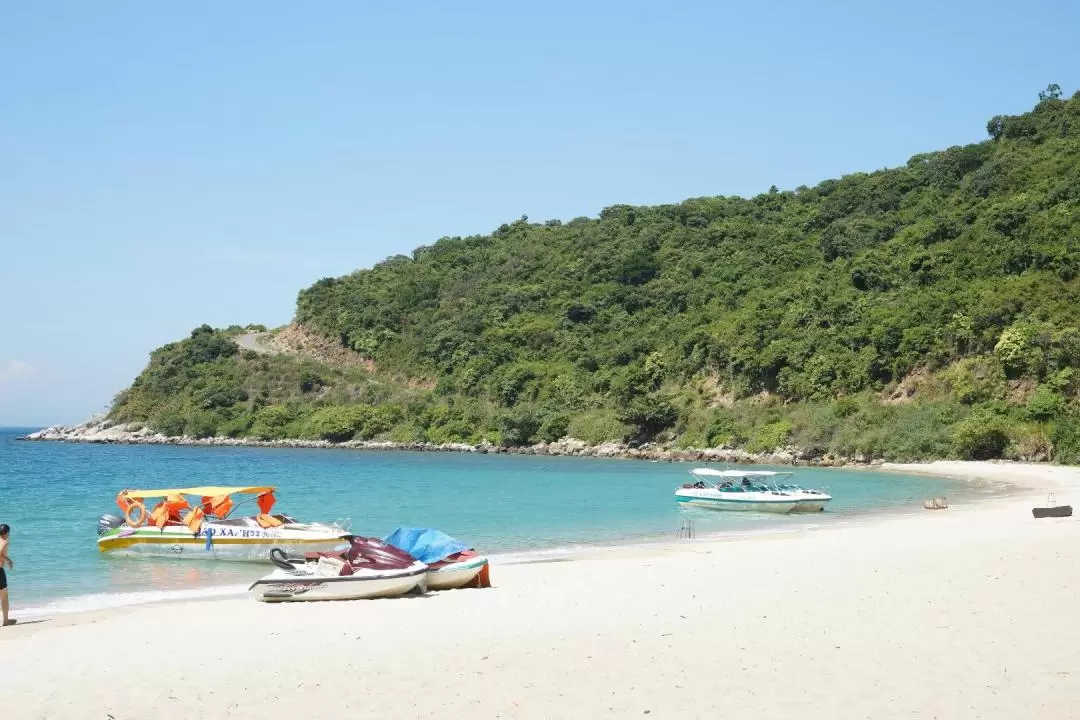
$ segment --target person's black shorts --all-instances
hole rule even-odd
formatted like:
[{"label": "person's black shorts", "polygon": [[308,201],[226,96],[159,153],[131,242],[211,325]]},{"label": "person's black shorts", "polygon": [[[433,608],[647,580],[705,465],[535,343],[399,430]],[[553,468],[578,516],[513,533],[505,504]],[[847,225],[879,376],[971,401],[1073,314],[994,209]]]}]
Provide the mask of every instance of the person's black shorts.
[{"label": "person's black shorts", "polygon": [[6,573],[4,569],[0,566],[0,590],[7,589],[7,582]]}]

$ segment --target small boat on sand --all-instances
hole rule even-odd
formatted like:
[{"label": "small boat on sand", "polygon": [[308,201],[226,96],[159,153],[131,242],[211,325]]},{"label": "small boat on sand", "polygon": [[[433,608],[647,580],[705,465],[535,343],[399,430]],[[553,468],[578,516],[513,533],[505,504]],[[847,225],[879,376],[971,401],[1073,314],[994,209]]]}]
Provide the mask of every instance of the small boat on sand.
[{"label": "small boat on sand", "polygon": [[271,560],[278,567],[271,573],[250,585],[249,591],[255,599],[265,602],[347,600],[397,597],[415,591],[422,593],[426,590],[427,565],[376,538],[351,537],[348,550],[341,553],[307,553],[303,556],[290,556],[279,548],[271,550]]},{"label": "small boat on sand", "polygon": [[442,590],[458,589],[468,587],[490,587],[490,567],[486,556],[481,555],[470,549],[446,558],[430,566],[427,575],[428,588],[433,591]]},{"label": "small boat on sand", "polygon": [[383,540],[428,565],[427,584],[429,590],[444,590],[468,587],[490,587],[489,565],[487,557],[478,553],[467,545],[439,531],[429,528],[419,528],[399,527]]},{"label": "small boat on sand", "polygon": [[695,482],[685,484],[675,492],[676,500],[683,505],[728,511],[751,511],[777,513],[808,512],[820,512],[832,498],[828,494],[815,490],[808,490],[795,485],[777,485],[775,478],[794,475],[788,472],[739,470],[721,470],[710,468],[694,468],[689,471]]},{"label": "small boat on sand", "polygon": [[1071,517],[1073,509],[1071,505],[1058,505],[1056,499],[1056,495],[1053,493],[1048,494],[1046,506],[1040,507],[1032,508],[1033,517],[1037,519],[1052,517]]},{"label": "small boat on sand", "polygon": [[[115,499],[124,517],[108,514],[99,519],[97,544],[100,552],[118,556],[146,556],[268,562],[271,547],[285,547],[296,552],[341,550],[348,547],[349,530],[343,524],[303,523],[287,515],[270,513],[276,501],[273,486],[201,486],[185,488],[152,490],[122,490]],[[250,515],[235,512],[252,499],[255,505]],[[158,501],[149,511],[145,505],[152,500]]]},{"label": "small boat on sand", "polygon": [[1061,517],[1072,517],[1072,507],[1069,505],[1061,505],[1052,507],[1032,508],[1033,518]]}]

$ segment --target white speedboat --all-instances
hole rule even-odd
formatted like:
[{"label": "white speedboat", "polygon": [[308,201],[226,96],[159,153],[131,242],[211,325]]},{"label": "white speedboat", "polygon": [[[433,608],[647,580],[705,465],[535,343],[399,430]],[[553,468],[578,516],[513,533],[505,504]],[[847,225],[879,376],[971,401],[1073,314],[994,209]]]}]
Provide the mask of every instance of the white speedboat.
[{"label": "white speedboat", "polygon": [[[334,551],[348,548],[348,523],[302,523],[287,515],[270,514],[275,501],[274,488],[269,486],[235,487],[201,486],[187,488],[156,490],[125,490],[118,494],[116,501],[124,516],[106,515],[99,520],[97,545],[101,552],[119,556],[146,556],[267,562],[272,547],[283,547],[296,552]],[[256,501],[257,511],[250,515],[239,515],[233,511],[252,498]],[[143,501],[156,500],[160,501],[148,511]]]},{"label": "white speedboat", "polygon": [[479,554],[467,545],[437,530],[429,528],[399,527],[387,536],[384,541],[428,565],[427,584],[429,590],[445,590],[469,587],[490,587],[490,570],[487,557]]},{"label": "white speedboat", "polygon": [[489,573],[489,564],[486,556],[479,555],[472,551],[465,551],[459,554],[443,560],[429,567],[427,574],[427,584],[429,589],[434,591],[441,590],[460,589],[471,585],[477,587],[490,587]]},{"label": "white speedboat", "polygon": [[248,590],[255,599],[265,602],[348,600],[398,597],[415,591],[426,592],[427,565],[375,538],[352,537],[350,549],[343,553],[309,553],[302,557],[288,556],[279,547],[271,550],[271,560],[279,568],[252,584]]},{"label": "white speedboat", "polygon": [[831,496],[821,491],[813,489],[808,489],[795,485],[781,485],[777,488],[785,492],[789,492],[800,500],[793,512],[820,512],[824,510],[826,504],[833,499]]},{"label": "white speedboat", "polygon": [[818,491],[808,491],[796,486],[790,486],[786,489],[776,485],[776,478],[794,474],[787,472],[738,470],[721,470],[710,468],[695,468],[689,471],[695,482],[685,484],[675,492],[677,501],[684,505],[727,511],[745,511],[779,513],[818,511],[822,510],[831,497]]}]

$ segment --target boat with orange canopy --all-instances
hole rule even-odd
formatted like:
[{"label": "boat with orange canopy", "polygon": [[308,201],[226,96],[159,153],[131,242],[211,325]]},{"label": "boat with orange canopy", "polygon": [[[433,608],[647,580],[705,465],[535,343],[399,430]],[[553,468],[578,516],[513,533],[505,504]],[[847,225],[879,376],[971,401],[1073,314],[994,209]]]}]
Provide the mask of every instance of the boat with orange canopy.
[{"label": "boat with orange canopy", "polygon": [[[98,550],[113,555],[127,555],[249,561],[270,561],[270,548],[278,547],[297,552],[332,552],[348,547],[348,520],[331,523],[303,523],[289,516],[271,512],[276,502],[275,488],[271,486],[200,486],[184,488],[149,490],[122,490],[115,500],[123,516],[106,514],[98,521]],[[254,507],[240,511],[253,500]]]}]

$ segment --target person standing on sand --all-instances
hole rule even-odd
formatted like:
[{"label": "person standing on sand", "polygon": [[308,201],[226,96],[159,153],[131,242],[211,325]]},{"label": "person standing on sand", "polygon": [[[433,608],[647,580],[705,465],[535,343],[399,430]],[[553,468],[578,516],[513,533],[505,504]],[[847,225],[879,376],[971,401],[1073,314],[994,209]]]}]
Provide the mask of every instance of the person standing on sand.
[{"label": "person standing on sand", "polygon": [[13,562],[8,554],[9,545],[10,527],[6,524],[0,524],[0,610],[2,610],[2,625],[7,626],[14,625],[17,621],[9,618],[9,603],[5,565],[9,568],[13,569]]}]

